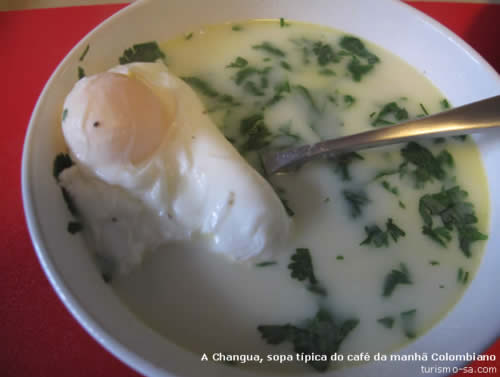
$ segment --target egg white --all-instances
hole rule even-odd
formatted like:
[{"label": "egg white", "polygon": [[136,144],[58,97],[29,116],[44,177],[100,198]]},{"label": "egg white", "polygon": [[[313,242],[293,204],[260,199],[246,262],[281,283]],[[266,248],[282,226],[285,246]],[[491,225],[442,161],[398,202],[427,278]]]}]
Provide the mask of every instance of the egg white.
[{"label": "egg white", "polygon": [[[239,261],[267,255],[288,237],[291,223],[280,200],[268,182],[255,171],[226,139],[204,112],[204,108],[196,94],[187,84],[169,72],[162,63],[133,63],[112,68],[109,72],[128,76],[145,84],[164,105],[167,113],[173,116],[157,149],[145,160],[137,164],[122,158],[119,163],[109,163],[97,148],[92,149],[92,141],[86,127],[89,100],[81,89],[69,94],[64,106],[68,115],[61,126],[75,165],[61,173],[60,181],[76,202],[86,229],[95,249],[118,260],[118,271],[127,272],[140,262],[145,252],[169,243],[203,241],[208,250]],[[91,78],[83,78],[76,86],[86,86]],[[77,145],[77,151],[71,149],[71,145]],[[83,150],[88,156],[76,152]],[[78,145],[85,144],[83,149]]]}]

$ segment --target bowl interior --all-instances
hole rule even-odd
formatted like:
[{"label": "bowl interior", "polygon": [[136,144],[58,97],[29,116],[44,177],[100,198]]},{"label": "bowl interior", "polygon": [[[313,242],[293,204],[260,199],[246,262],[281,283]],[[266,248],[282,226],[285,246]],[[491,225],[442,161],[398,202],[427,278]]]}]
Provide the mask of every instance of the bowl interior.
[{"label": "bowl interior", "polygon": [[[316,0],[309,2],[298,0],[250,1],[214,0],[207,2],[197,0],[169,1],[138,1],[116,14],[87,35],[66,57],[49,80],[34,110],[25,142],[23,160],[23,197],[28,225],[37,254],[48,277],[64,304],[91,335],[124,362],[146,375],[211,376],[219,375],[246,376],[249,372],[210,363],[201,363],[199,357],[179,348],[154,332],[130,313],[113,292],[101,279],[81,239],[64,232],[69,217],[52,175],[52,163],[56,153],[63,149],[63,139],[58,126],[63,100],[77,79],[78,60],[88,43],[90,49],[86,61],[86,72],[90,74],[105,70],[117,64],[122,51],[133,44],[151,40],[163,40],[208,24],[256,18],[284,18],[327,25],[358,35],[387,49],[404,59],[423,73],[457,106],[500,93],[500,79],[490,66],[461,40],[443,27],[406,5],[394,0],[365,1],[361,0]],[[428,333],[401,351],[406,354],[421,353],[453,353],[480,352],[493,341],[500,330],[500,309],[495,292],[490,287],[500,286],[500,276],[494,268],[500,264],[500,254],[495,251],[500,245],[499,235],[491,233],[479,272],[462,299],[447,317]],[[491,210],[490,230],[500,226],[500,220],[494,209],[499,208],[500,178],[493,165],[500,157],[500,148],[496,147],[500,136],[499,132],[478,139],[489,182]],[[396,363],[373,363],[340,371],[339,376],[361,376],[372,375],[399,376],[401,372]],[[409,362],[403,365],[407,371],[413,370]],[[420,361],[413,364],[416,368],[426,363]],[[449,366],[458,365],[450,360]]]}]

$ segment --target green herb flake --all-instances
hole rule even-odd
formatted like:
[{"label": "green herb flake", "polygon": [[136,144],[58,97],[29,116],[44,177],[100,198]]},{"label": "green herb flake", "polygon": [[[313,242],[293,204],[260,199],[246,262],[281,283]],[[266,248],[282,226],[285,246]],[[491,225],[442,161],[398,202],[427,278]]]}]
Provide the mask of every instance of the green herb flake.
[{"label": "green herb flake", "polygon": [[159,59],[165,60],[166,56],[160,48],[156,41],[147,42],[138,44],[134,44],[131,48],[126,49],[123,54],[119,59],[119,64],[126,64],[134,62],[153,62]]},{"label": "green herb flake", "polygon": [[264,122],[264,117],[262,113],[258,113],[247,117],[241,120],[240,125],[240,131],[243,136],[246,136],[246,142],[241,146],[242,151],[247,152],[253,150],[259,150],[265,147],[270,144],[272,135],[267,126]]},{"label": "green herb flake", "polygon": [[285,22],[285,20],[282,16],[280,19],[280,27],[282,28],[291,26],[290,25],[290,24]]},{"label": "green herb flake", "polygon": [[408,119],[409,117],[407,110],[405,108],[401,107],[395,102],[391,102],[384,105],[380,111],[374,118],[371,124],[375,127],[379,126],[383,126],[395,124],[395,122],[400,122]]},{"label": "green herb flake", "polygon": [[346,106],[347,107],[351,107],[356,101],[356,100],[353,96],[349,95],[344,95],[343,97],[344,103]]},{"label": "green herb flake", "polygon": [[65,107],[62,113],[62,121],[63,123],[66,119],[68,113],[68,109],[66,108]]},{"label": "green herb flake", "polygon": [[446,110],[450,108],[451,107],[447,99],[444,99],[440,101],[441,108],[444,110]]},{"label": "green herb flake", "polygon": [[248,61],[244,58],[240,56],[238,56],[233,62],[226,66],[226,68],[242,68],[248,65]]},{"label": "green herb flake", "polygon": [[336,76],[336,72],[328,68],[325,68],[318,71],[318,74],[325,76]]},{"label": "green herb flake", "polygon": [[395,321],[394,317],[391,316],[387,316],[379,319],[376,321],[388,329],[392,329],[394,325]]},{"label": "green herb flake", "polygon": [[79,80],[85,77],[86,75],[84,70],[83,67],[79,66],[78,67],[78,78]]},{"label": "green herb flake", "polygon": [[288,63],[285,61],[281,61],[280,64],[280,66],[284,69],[291,72],[292,68],[289,63]]},{"label": "green herb flake", "polygon": [[400,313],[400,316],[402,323],[403,330],[405,334],[408,338],[412,339],[416,337],[415,324],[416,309],[406,311]]},{"label": "green herb flake", "polygon": [[430,263],[429,264],[433,266],[441,265],[440,264],[440,262],[433,260],[432,260],[428,262]]},{"label": "green herb flake", "polygon": [[279,264],[275,261],[263,261],[265,262],[260,262],[255,264],[256,267],[266,267],[275,265]]},{"label": "green herb flake", "polygon": [[316,104],[309,90],[305,87],[301,85],[295,85],[293,88],[299,92],[305,99],[313,110],[319,113],[319,109]]},{"label": "green herb flake", "polygon": [[264,92],[252,81],[248,81],[243,85],[243,89],[248,93],[254,96],[264,96]]},{"label": "green herb flake", "polygon": [[233,25],[232,27],[232,31],[236,31],[236,32],[244,30],[242,29],[244,28],[240,25]]},{"label": "green herb flake", "polygon": [[82,54],[78,60],[82,62],[86,56],[88,52],[90,47],[88,43],[84,50]]},{"label": "green herb flake", "polygon": [[308,248],[297,248],[295,254],[291,258],[291,263],[287,266],[291,271],[291,276],[296,279],[300,281],[309,280],[310,284],[314,285],[318,283],[318,282],[315,276],[310,251]]},{"label": "green herb flake", "polygon": [[344,260],[344,256],[340,255],[339,254],[336,258],[336,260]]},{"label": "green herb flake", "polygon": [[72,166],[73,162],[69,154],[63,153],[59,153],[55,158],[53,162],[53,175],[56,180],[59,181],[59,176],[63,170]]},{"label": "green herb flake", "polygon": [[423,112],[425,116],[429,115],[428,111],[427,110],[423,104],[421,102],[419,105]]},{"label": "green herb flake", "polygon": [[67,225],[67,231],[71,234],[75,234],[83,230],[83,226],[80,222],[76,221],[69,221]]},{"label": "green herb flake", "polygon": [[368,50],[360,39],[352,36],[343,36],[340,42],[340,46],[344,49],[357,56],[366,59],[369,64],[374,64],[379,62],[380,60],[376,55],[372,53]]},{"label": "green herb flake", "polygon": [[219,94],[216,90],[211,87],[207,82],[197,77],[193,76],[189,77],[182,77],[183,80],[194,89],[201,93],[202,94],[208,97],[217,97]]},{"label": "green herb flake", "polygon": [[[450,232],[455,228],[458,234],[459,246],[466,257],[471,257],[471,252],[470,248],[472,243],[478,241],[486,240],[488,237],[480,232],[474,225],[478,221],[474,211],[474,207],[472,203],[466,201],[468,194],[465,190],[461,190],[459,185],[446,190],[445,189],[435,194],[427,194],[421,197],[419,201],[419,212],[424,222],[423,233],[444,246],[451,240],[451,236]],[[439,217],[443,225],[442,227],[433,227],[434,224],[433,217]],[[440,236],[436,239],[436,233]]]},{"label": "green herb flake", "polygon": [[318,371],[323,372],[329,368],[331,355],[335,354],[344,340],[359,324],[359,320],[355,319],[348,319],[340,323],[336,323],[330,313],[325,309],[320,309],[313,318],[303,321],[303,325],[299,327],[291,324],[279,325],[261,325],[257,327],[262,337],[268,344],[277,345],[285,342],[289,342],[293,344],[293,348],[296,353],[323,355],[328,355],[327,361],[310,361],[307,365]]},{"label": "green herb flake", "polygon": [[350,213],[353,218],[359,217],[362,213],[362,208],[371,202],[364,191],[359,191],[343,190],[342,192],[344,199],[348,202],[350,209]]},{"label": "green herb flake", "polygon": [[252,46],[253,49],[260,50],[268,53],[275,56],[281,57],[285,57],[286,55],[283,51],[267,41],[265,41],[258,45],[256,45]]},{"label": "green herb flake", "polygon": [[350,61],[347,66],[348,71],[350,72],[354,81],[359,82],[360,82],[364,75],[368,73],[374,68],[374,64],[362,64],[360,60],[356,57],[352,57]]},{"label": "green herb flake", "polygon": [[185,40],[191,40],[194,34],[192,33],[194,32],[191,32],[185,35]]},{"label": "green herb flake", "polygon": [[316,57],[318,65],[324,66],[330,63],[335,63],[340,61],[340,57],[336,55],[332,47],[328,44],[318,41],[313,44],[312,50]]},{"label": "green herb flake", "polygon": [[400,269],[394,269],[386,276],[383,287],[383,294],[382,292],[383,297],[387,297],[391,296],[397,286],[401,284],[408,285],[412,284],[409,274],[409,272],[405,264],[401,262]]},{"label": "green herb flake", "polygon": [[440,180],[444,180],[447,174],[443,167],[448,166],[453,166],[453,159],[450,153],[446,151],[441,152],[437,157],[433,155],[431,151],[428,149],[415,142],[409,142],[401,151],[401,155],[405,161],[416,166],[416,168],[412,173],[415,183],[416,188],[423,188],[427,182],[433,182],[434,179]]},{"label": "green herb flake", "polygon": [[404,237],[406,234],[404,231],[395,224],[394,224],[392,219],[390,218],[386,221],[386,226],[387,232],[396,243],[400,237]]},{"label": "green herb flake", "polygon": [[406,209],[406,205],[400,200],[398,202],[399,207],[403,209]]},{"label": "green herb flake", "polygon": [[364,160],[363,156],[356,152],[346,152],[348,153],[343,153],[329,159],[335,164],[334,172],[340,175],[343,181],[351,181],[350,166],[355,162]]},{"label": "green herb flake", "polygon": [[399,195],[399,191],[397,187],[393,186],[391,186],[389,182],[385,180],[384,179],[381,183],[381,185],[384,189],[392,194],[397,196]]},{"label": "green herb flake", "polygon": [[388,236],[387,232],[383,231],[380,227],[376,225],[370,226],[365,226],[365,232],[367,235],[366,239],[361,242],[360,245],[369,245],[371,244],[377,248],[379,248],[383,246],[388,247]]}]

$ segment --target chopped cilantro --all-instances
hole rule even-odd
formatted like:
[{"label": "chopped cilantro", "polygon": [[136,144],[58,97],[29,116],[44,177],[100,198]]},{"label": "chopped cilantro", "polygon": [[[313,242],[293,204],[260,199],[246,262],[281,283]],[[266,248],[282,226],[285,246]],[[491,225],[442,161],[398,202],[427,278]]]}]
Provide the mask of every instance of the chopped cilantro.
[{"label": "chopped cilantro", "polygon": [[246,66],[244,68],[237,72],[237,73],[235,77],[235,81],[237,85],[240,85],[251,76],[255,74],[260,74],[264,72],[254,67]]},{"label": "chopped cilantro", "polygon": [[305,87],[301,85],[295,85],[293,88],[299,92],[306,100],[309,104],[313,110],[318,111],[320,111],[319,110],[309,90]]},{"label": "chopped cilantro", "polygon": [[397,187],[395,186],[391,186],[389,182],[385,180],[384,179],[381,183],[382,187],[387,191],[391,193],[396,196],[399,195],[399,191]]},{"label": "chopped cilantro", "polygon": [[290,93],[291,89],[288,81],[283,81],[283,82],[276,84],[274,88],[275,92],[274,96],[271,99],[266,105],[266,107],[272,106],[273,105],[280,101],[284,98],[284,93]]},{"label": "chopped cilantro", "polygon": [[207,82],[197,77],[193,76],[189,77],[182,77],[183,80],[192,87],[198,91],[202,94],[208,97],[217,97],[219,94],[216,90],[211,87]]},{"label": "chopped cilantro", "polygon": [[438,261],[432,260],[428,263],[433,266],[440,265],[440,263]]},{"label": "chopped cilantro", "polygon": [[290,24],[285,22],[285,20],[282,16],[280,19],[280,26],[281,28],[290,26]]},{"label": "chopped cilantro", "polygon": [[378,319],[376,321],[385,327],[390,329],[393,328],[394,323],[395,321],[394,317],[388,316]]},{"label": "chopped cilantro", "polygon": [[444,99],[440,101],[441,108],[444,110],[449,109],[451,107],[447,99]]},{"label": "chopped cilantro", "polygon": [[422,187],[428,182],[432,182],[434,178],[442,181],[446,176],[446,172],[444,169],[444,165],[453,166],[453,159],[450,153],[446,151],[441,152],[436,158],[430,150],[415,142],[411,142],[401,150],[401,154],[406,162],[411,163],[417,167],[412,173],[415,180],[415,184],[417,188]]},{"label": "chopped cilantro", "polygon": [[185,40],[189,40],[192,39],[193,35],[193,32],[188,33],[185,37]]},{"label": "chopped cilantro", "polygon": [[420,105],[420,107],[422,110],[424,114],[425,115],[429,115],[428,111],[427,110],[422,103],[418,104]]},{"label": "chopped cilantro", "polygon": [[328,76],[336,76],[336,72],[328,68],[324,68],[317,72],[321,75]]},{"label": "chopped cilantro", "polygon": [[291,71],[292,69],[292,68],[289,63],[288,63],[285,61],[281,61],[280,64],[281,67],[286,70]]},{"label": "chopped cilantro", "polygon": [[361,81],[362,77],[373,69],[374,65],[372,64],[362,64],[360,60],[356,57],[354,57],[356,56],[352,57],[348,65],[347,66],[348,71],[350,72],[352,76],[354,81],[358,82]]},{"label": "chopped cilantro", "polygon": [[239,56],[235,59],[236,60],[225,67],[229,68],[242,68],[248,65],[248,61],[240,56]]},{"label": "chopped cilantro", "polygon": [[160,48],[156,41],[147,42],[138,44],[134,44],[131,48],[126,49],[123,54],[119,59],[119,64],[126,64],[134,62],[153,62],[159,59],[164,60],[166,56]]},{"label": "chopped cilantro", "polygon": [[255,266],[258,267],[265,267],[275,265],[277,265],[277,262],[275,261],[263,261],[265,262],[256,263]]},{"label": "chopped cilantro", "polygon": [[334,63],[339,61],[339,57],[335,54],[333,48],[328,44],[319,41],[314,43],[312,50],[316,56],[318,65],[324,66],[330,63]]},{"label": "chopped cilantro", "polygon": [[343,97],[344,103],[346,106],[347,107],[351,107],[356,101],[356,100],[353,96],[349,95],[344,95]]},{"label": "chopped cilantro", "polygon": [[340,255],[339,255],[335,258],[338,260],[344,260],[344,256]]},{"label": "chopped cilantro", "polygon": [[84,70],[83,67],[79,66],[78,67],[78,78],[79,80],[85,77],[86,75]]},{"label": "chopped cilantro", "polygon": [[406,209],[406,205],[400,200],[399,200],[398,204],[400,208],[405,209]]},{"label": "chopped cilantro", "polygon": [[243,27],[240,25],[233,25],[232,27],[232,31],[239,31],[243,30]]},{"label": "chopped cilantro", "polygon": [[383,297],[388,297],[392,294],[395,289],[397,285],[402,284],[408,285],[413,283],[410,278],[408,270],[405,264],[401,262],[400,269],[393,269],[386,277],[384,282],[383,291]]},{"label": "chopped cilantro", "polygon": [[271,140],[270,138],[272,135],[267,126],[264,122],[264,117],[262,113],[258,113],[247,117],[241,120],[240,125],[240,131],[243,136],[246,136],[246,140],[241,149],[245,152],[252,150],[257,150],[261,149],[269,144]]},{"label": "chopped cilantro", "polygon": [[457,281],[462,284],[466,284],[468,280],[469,276],[469,272],[464,270],[461,266],[458,270],[457,277]]},{"label": "chopped cilantro", "polygon": [[267,41],[265,41],[258,45],[256,45],[252,46],[252,48],[257,50],[261,50],[275,56],[282,57],[286,56],[286,55],[283,51]]},{"label": "chopped cilantro", "polygon": [[320,309],[313,318],[306,320],[301,327],[289,324],[281,325],[261,325],[257,327],[262,337],[268,344],[277,345],[286,342],[291,342],[295,352],[307,354],[327,355],[327,361],[311,361],[307,364],[318,371],[322,372],[327,370],[330,363],[331,355],[337,352],[341,344],[351,331],[355,329],[360,321],[356,319],[348,319],[339,324],[335,321],[330,313],[325,309]]},{"label": "chopped cilantro", "polygon": [[71,167],[73,164],[73,162],[69,154],[63,153],[59,153],[55,158],[53,164],[53,175],[54,177],[58,182],[60,173],[67,168]]},{"label": "chopped cilantro", "polygon": [[246,81],[244,85],[243,84],[243,89],[248,93],[255,96],[263,96],[264,94],[264,92],[252,81]]},{"label": "chopped cilantro", "polygon": [[396,243],[400,237],[404,237],[406,234],[403,230],[393,223],[393,222],[392,218],[389,218],[386,223],[386,226],[387,232]]},{"label": "chopped cilantro", "polygon": [[[487,236],[481,233],[474,225],[478,221],[474,211],[473,204],[466,201],[468,194],[465,190],[461,190],[459,185],[446,190],[445,189],[435,194],[427,194],[421,197],[419,201],[419,212],[424,222],[423,233],[444,246],[451,240],[451,236],[450,232],[455,228],[458,234],[459,244],[460,248],[466,257],[471,257],[471,251],[470,249],[471,243],[482,240],[486,240]],[[433,216],[439,217],[444,226],[433,228],[434,223]]]},{"label": "chopped cilantro", "polygon": [[368,245],[372,244],[378,248],[384,246],[388,247],[388,237],[387,232],[383,231],[378,225],[374,225],[370,226],[365,226],[365,231],[368,237],[359,244],[362,245]]},{"label": "chopped cilantro", "polygon": [[375,127],[380,126],[391,125],[395,123],[395,121],[398,122],[409,119],[408,113],[406,109],[400,106],[395,102],[391,102],[386,104],[385,104],[381,110],[376,116],[373,120],[371,124]]},{"label": "chopped cilantro", "polygon": [[349,169],[350,165],[356,161],[360,161],[366,159],[358,153],[354,152],[346,152],[348,153],[343,153],[329,159],[335,164],[335,173],[339,173],[343,181],[351,181],[351,175]]},{"label": "chopped cilantro", "polygon": [[318,282],[315,276],[310,252],[308,248],[297,248],[295,254],[291,258],[291,263],[287,266],[291,271],[291,276],[296,279],[300,281],[308,280],[311,285],[316,285]]},{"label": "chopped cilantro", "polygon": [[408,338],[412,339],[416,337],[415,324],[416,309],[406,311],[400,313],[400,316],[402,323],[403,330],[405,334]]},{"label": "chopped cilantro", "polygon": [[84,50],[82,54],[79,59],[79,61],[83,61],[86,56],[88,52],[90,47],[88,43]]},{"label": "chopped cilantro", "polygon": [[66,118],[68,113],[68,109],[66,108],[65,107],[62,113],[62,122],[64,122]]},{"label": "chopped cilantro", "polygon": [[357,191],[343,190],[342,193],[344,198],[348,203],[350,207],[350,212],[352,217],[355,218],[359,217],[362,213],[362,207],[371,202],[364,191]]},{"label": "chopped cilantro", "polygon": [[368,50],[360,39],[352,36],[343,36],[340,42],[340,46],[344,49],[357,56],[366,59],[369,64],[374,64],[379,62],[380,60],[379,58]]},{"label": "chopped cilantro", "polygon": [[67,231],[71,234],[75,234],[79,232],[83,229],[83,227],[81,223],[77,221],[69,221],[67,227]]}]

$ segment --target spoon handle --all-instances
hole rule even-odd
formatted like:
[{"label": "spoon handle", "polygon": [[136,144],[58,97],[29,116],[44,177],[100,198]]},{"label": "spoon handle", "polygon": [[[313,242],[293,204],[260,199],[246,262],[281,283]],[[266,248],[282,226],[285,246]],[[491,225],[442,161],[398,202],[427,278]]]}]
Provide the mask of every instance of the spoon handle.
[{"label": "spoon handle", "polygon": [[476,102],[433,115],[392,126],[377,129],[334,139],[322,141],[315,144],[302,146],[278,151],[269,151],[263,154],[262,161],[267,174],[271,175],[294,164],[306,162],[313,159],[331,156],[335,154],[399,143],[420,139],[469,134],[500,127],[500,95]]}]

